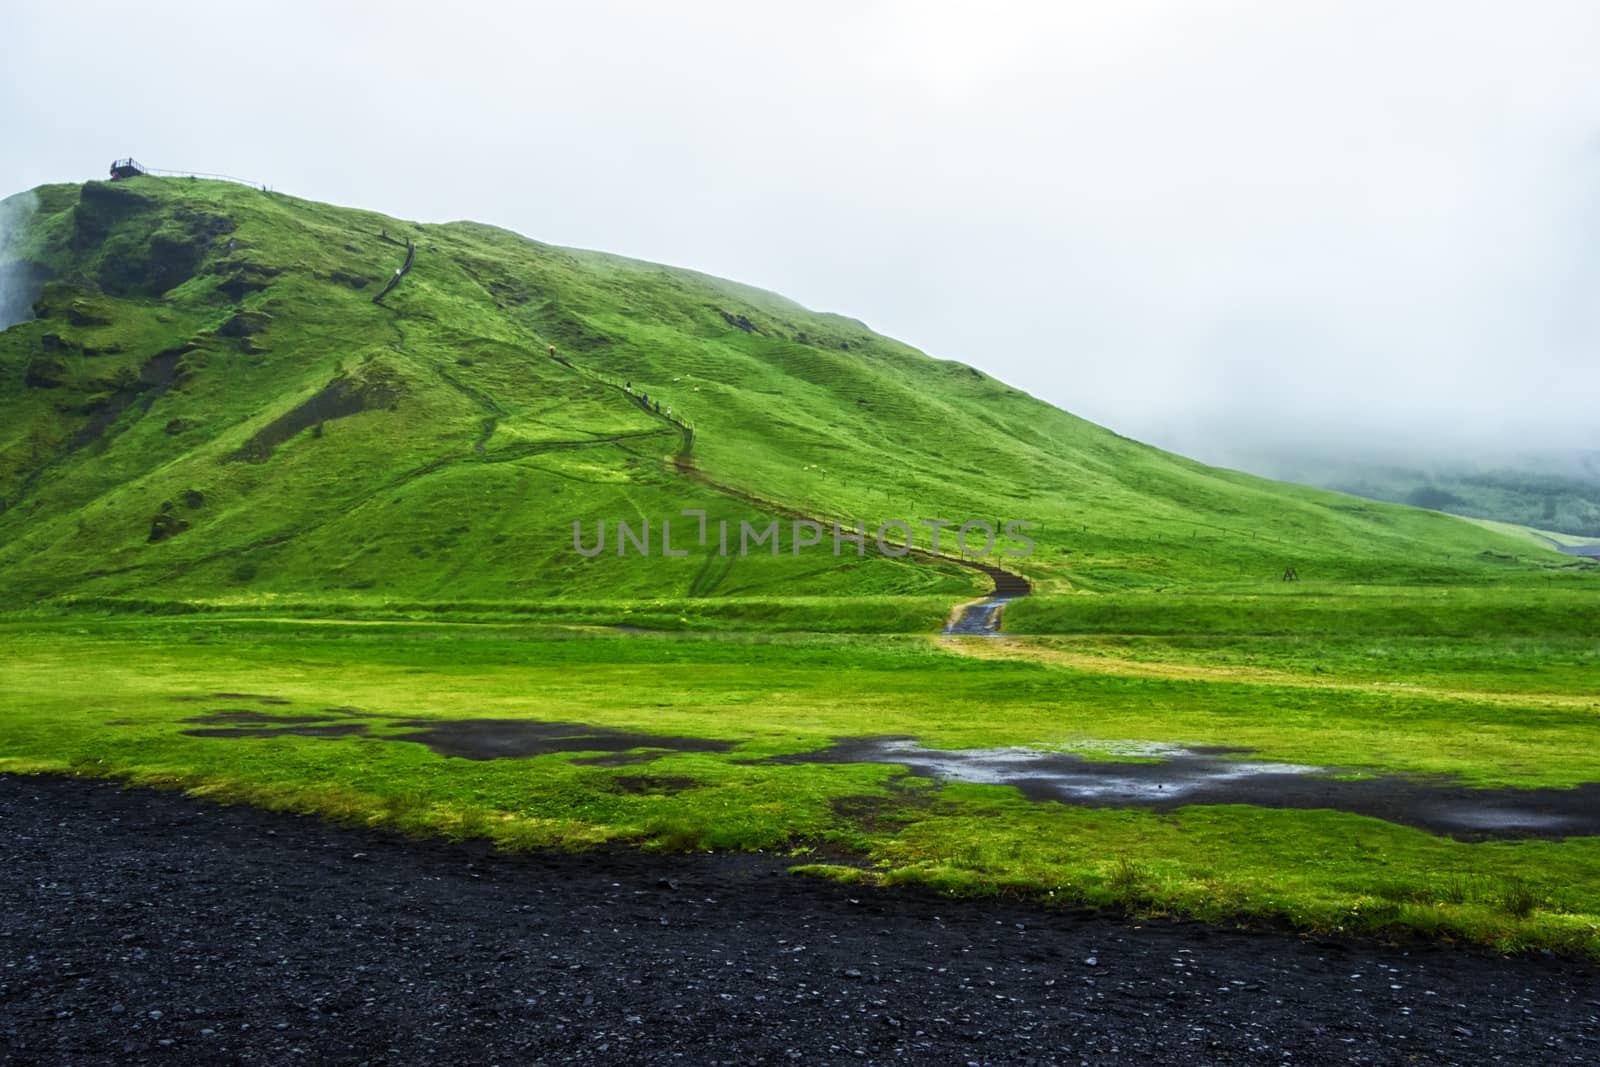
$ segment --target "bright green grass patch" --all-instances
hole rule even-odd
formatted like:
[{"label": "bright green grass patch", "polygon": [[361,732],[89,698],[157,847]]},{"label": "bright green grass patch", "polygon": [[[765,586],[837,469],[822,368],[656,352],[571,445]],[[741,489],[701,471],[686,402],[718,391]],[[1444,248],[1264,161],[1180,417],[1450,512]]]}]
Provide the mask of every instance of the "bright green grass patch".
[{"label": "bright green grass patch", "polygon": [[[1535,945],[1600,956],[1600,843],[1594,839],[1468,843],[1343,813],[1195,806],[1169,813],[1030,803],[1009,788],[902,781],[890,766],[773,764],[762,757],[817,749],[835,737],[902,733],[936,746],[1089,745],[1141,740],[1246,745],[1266,756],[1372,773],[1445,772],[1482,784],[1567,785],[1593,779],[1592,713],[1548,707],[1111,675],[950,655],[923,638],[730,634],[600,636],[542,625],[305,624],[191,617],[10,622],[0,627],[0,769],[105,775],[412,832],[487,838],[511,849],[627,841],[648,848],[763,848],[785,851],[803,865],[855,854],[855,878],[924,884],[962,892],[1007,892],[1150,912],[1289,923],[1308,930],[1409,931],[1512,948]],[[566,753],[487,762],[439,756],[419,743],[388,740],[408,717],[539,719],[727,741],[731,752],[675,752],[620,768],[581,764]],[[227,706],[293,716],[341,706],[369,716],[369,737],[201,738],[187,720]],[[175,699],[217,693],[267,694],[289,704]]]},{"label": "bright green grass patch", "polygon": [[1278,636],[1232,635],[1085,635],[1028,637],[1030,647],[1062,650],[1114,664],[1189,665],[1211,671],[1284,672],[1306,682],[1362,684],[1375,687],[1447,689],[1464,693],[1562,695],[1592,698],[1595,710],[1600,710],[1600,640],[1581,636],[1527,636],[1445,638],[1408,635],[1289,634]]},{"label": "bright green grass patch", "polygon": [[1595,588],[1584,574],[1553,576],[1535,585],[1452,586],[1426,590],[1415,585],[1330,587],[1283,583],[1267,584],[1247,592],[1216,592],[1158,595],[1146,593],[1030,597],[1008,606],[1003,620],[1006,632],[1047,634],[1262,635],[1436,637],[1459,638],[1548,636],[1574,638],[1600,638],[1600,613]]},{"label": "bright green grass patch", "polygon": [[189,600],[156,600],[118,597],[80,598],[63,604],[45,604],[29,614],[36,619],[67,619],[204,615],[218,622],[352,620],[371,625],[418,622],[544,624],[548,627],[616,627],[668,631],[730,631],[830,633],[925,633],[938,629],[949,614],[952,596],[978,596],[981,576],[964,568],[927,566],[920,571],[928,588],[944,591],[921,595],[789,596],[741,596],[689,598],[504,601],[411,601],[379,598],[315,599],[298,596],[246,596]]}]

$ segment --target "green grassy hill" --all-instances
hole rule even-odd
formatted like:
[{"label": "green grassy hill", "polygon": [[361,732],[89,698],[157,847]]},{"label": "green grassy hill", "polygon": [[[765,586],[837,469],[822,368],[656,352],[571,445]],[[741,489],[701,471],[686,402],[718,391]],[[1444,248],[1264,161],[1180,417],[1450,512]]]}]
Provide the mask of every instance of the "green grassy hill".
[{"label": "green grassy hill", "polygon": [[[29,288],[34,316],[0,333],[0,598],[12,606],[54,598],[203,599],[236,603],[597,601],[639,598],[896,596],[952,599],[986,588],[979,575],[956,566],[817,552],[726,559],[691,542],[685,558],[579,557],[572,549],[572,521],[663,519],[695,507],[735,523],[769,513],[862,519],[1031,521],[1036,552],[1014,565],[1046,592],[1230,588],[1276,582],[1288,565],[1310,582],[1468,584],[1565,576],[1574,563],[1527,542],[1450,517],[1217,470],[1135,442],[1048,405],[962,364],[936,360],[841,316],[812,312],[773,294],[684,270],[546,245],[478,223],[421,225],[220,182],[149,178],[44,187],[7,206],[25,221],[0,255],[12,284]],[[372,300],[405,259],[414,240],[415,264],[380,305]],[[659,416],[624,392],[625,383],[663,405]]]}]

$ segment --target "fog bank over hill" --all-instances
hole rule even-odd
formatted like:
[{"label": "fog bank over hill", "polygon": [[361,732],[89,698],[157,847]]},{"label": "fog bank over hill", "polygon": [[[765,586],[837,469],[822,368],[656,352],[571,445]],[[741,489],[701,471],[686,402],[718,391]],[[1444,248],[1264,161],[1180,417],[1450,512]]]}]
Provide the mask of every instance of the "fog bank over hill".
[{"label": "fog bank over hill", "polygon": [[[1339,425],[1340,414],[1323,412],[1295,422],[1280,416],[1261,418],[1242,412],[1233,420],[1176,417],[1165,424],[1149,424],[1145,440],[1206,462],[1267,477],[1371,498],[1586,537],[1600,537],[1600,435],[1588,424],[1574,424],[1566,429],[1519,427],[1518,412],[1506,412],[1500,421],[1487,424],[1464,413],[1435,420],[1412,420],[1398,426],[1355,410],[1350,417],[1364,426],[1360,431]],[[1552,393],[1579,400],[1597,394],[1569,389],[1558,380],[1547,385]]]},{"label": "fog bank over hill", "polygon": [[1275,447],[1260,446],[1225,447],[1214,441],[1194,452],[1212,462],[1272,478],[1477,518],[1492,519],[1581,537],[1600,538],[1600,449],[1554,449],[1465,447],[1453,450],[1423,443],[1407,448],[1353,443]]},{"label": "fog bank over hill", "polygon": [[31,191],[17,194],[0,201],[0,329],[4,329],[31,316],[31,304],[37,295],[38,281],[33,272],[16,260],[13,250],[15,239],[37,208],[37,197]]},{"label": "fog bank over hill", "polygon": [[[99,5],[89,20],[69,5],[23,0],[7,12],[8,59],[0,78],[8,125],[0,192],[104,175],[109,159],[132,154],[150,166],[255,176],[280,191],[426,221],[481,219],[551,243],[612,251],[741,280],[859,320],[941,358],[959,360],[1122,433],[1216,458],[1221,447],[1301,445],[1310,431],[1336,441],[1530,448],[1600,447],[1590,434],[1592,398],[1600,392],[1600,93],[1591,43],[1600,37],[1600,5],[1557,0],[1522,9],[1431,0],[1288,5],[1254,0],[1219,7],[1155,0],[1096,5],[823,2],[796,9],[720,2],[659,7],[612,0],[556,7],[393,5],[381,21],[363,9],[286,1],[271,18],[196,2],[165,3],[160,20],[138,6]],[[1190,424],[1218,435],[1186,444],[1177,432]]]}]

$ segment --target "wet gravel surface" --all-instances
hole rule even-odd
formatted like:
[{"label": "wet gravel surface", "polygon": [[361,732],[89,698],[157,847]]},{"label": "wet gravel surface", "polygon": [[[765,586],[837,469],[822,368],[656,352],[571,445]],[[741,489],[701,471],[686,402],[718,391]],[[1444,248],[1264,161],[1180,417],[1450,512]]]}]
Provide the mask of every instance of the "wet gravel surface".
[{"label": "wet gravel surface", "polygon": [[0,775],[0,1057],[10,1063],[915,1063],[1600,1063],[1600,970],[1549,958],[1505,960],[1462,950],[1402,948],[1227,931],[1195,924],[1134,924],[1000,902],[962,903],[909,892],[878,892],[793,877],[769,857],[498,856],[482,848],[430,843],[101,783]]}]

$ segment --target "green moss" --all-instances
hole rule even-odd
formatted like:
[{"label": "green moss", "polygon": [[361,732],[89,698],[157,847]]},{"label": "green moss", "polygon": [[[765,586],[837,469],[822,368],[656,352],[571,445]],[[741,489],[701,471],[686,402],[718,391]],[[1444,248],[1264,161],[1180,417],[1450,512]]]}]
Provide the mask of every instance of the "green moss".
[{"label": "green moss", "polygon": [[[1600,839],[1464,842],[1352,814],[1227,805],[1162,812],[1028,802],[1009,787],[908,782],[892,766],[768,763],[762,757],[819,749],[838,736],[906,734],[946,748],[1026,744],[1083,747],[1138,740],[1244,745],[1270,757],[1384,773],[1440,772],[1488,785],[1558,786],[1592,779],[1592,707],[1541,703],[1563,695],[1531,689],[1518,699],[1491,701],[1465,685],[1451,695],[1298,689],[1274,683],[1121,677],[1035,662],[990,661],[949,654],[922,637],[758,633],[627,635],[549,622],[276,622],[217,613],[95,617],[80,610],[57,620],[0,621],[7,670],[0,678],[0,770],[104,775],[422,834],[485,838],[507,848],[586,847],[606,841],[662,850],[769,849],[827,877],[929,886],[960,893],[1008,893],[1132,912],[1286,924],[1305,929],[1465,939],[1509,950],[1533,946],[1600,955]],[[383,740],[411,718],[535,718],[735,742],[732,752],[663,752],[646,767],[589,767],[560,754],[483,762],[439,756],[422,745]],[[188,735],[211,693],[264,693],[289,702],[261,708],[290,715],[348,709],[371,727],[366,738],[219,738]]]}]

